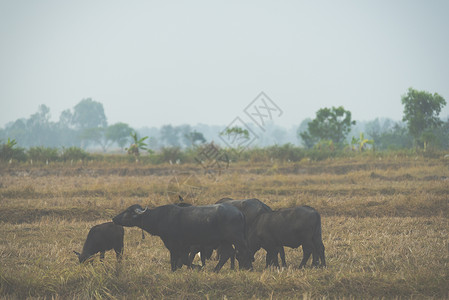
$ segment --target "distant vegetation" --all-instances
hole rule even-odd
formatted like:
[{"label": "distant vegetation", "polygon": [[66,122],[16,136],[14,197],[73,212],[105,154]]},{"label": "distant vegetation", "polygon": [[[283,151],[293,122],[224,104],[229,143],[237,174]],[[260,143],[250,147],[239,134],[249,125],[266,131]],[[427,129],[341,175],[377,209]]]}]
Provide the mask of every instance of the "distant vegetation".
[{"label": "distant vegetation", "polygon": [[[204,125],[183,125],[179,126],[165,125],[160,128],[147,128],[133,129],[128,124],[120,122],[109,125],[102,104],[89,98],[81,100],[73,109],[68,109],[62,112],[58,122],[50,122],[50,109],[45,105],[40,105],[37,113],[33,114],[27,119],[23,118],[7,124],[4,128],[0,128],[0,159],[21,161],[32,160],[43,160],[47,161],[88,159],[87,152],[120,153],[124,154],[131,149],[136,160],[136,152],[132,145],[137,143],[132,134],[136,134],[145,141],[145,149],[138,154],[144,156],[148,151],[153,154],[151,160],[160,161],[157,156],[166,156],[167,152],[174,153],[170,160],[190,161],[189,156],[211,142],[227,151],[226,147],[220,139],[220,135],[234,135],[239,138],[248,138],[247,129]],[[290,153],[288,160],[295,160],[306,157],[313,158],[340,155],[340,152],[374,150],[429,149],[433,151],[449,149],[449,119],[443,120],[438,116],[447,102],[440,95],[416,90],[410,88],[406,95],[402,96],[401,101],[404,106],[404,113],[402,121],[396,122],[392,120],[379,118],[368,122],[354,121],[351,112],[341,107],[321,108],[316,113],[316,118],[302,121],[297,129],[287,129],[271,124],[266,125],[266,131],[258,137],[247,152],[260,154],[265,151],[268,158],[278,158],[275,154],[281,151],[284,158],[286,151]],[[84,153],[71,157],[66,152]],[[247,124],[250,128],[256,125]]]},{"label": "distant vegetation", "polygon": [[[396,156],[407,157],[419,157],[440,158],[446,156],[447,152],[435,149],[419,150],[413,149],[400,149],[384,151],[360,151],[362,143],[357,141],[354,145],[349,145],[343,149],[335,149],[331,143],[321,143],[312,149],[307,149],[289,144],[269,146],[262,148],[251,148],[241,152],[237,152],[233,149],[221,148],[213,144],[208,144],[193,148],[182,149],[178,147],[165,147],[155,152],[138,155],[134,152],[127,154],[114,154],[90,153],[78,147],[60,148],[32,147],[28,149],[15,146],[11,148],[6,143],[0,147],[0,165],[9,164],[35,165],[50,164],[60,164],[81,165],[95,163],[106,163],[110,164],[135,163],[142,165],[177,164],[190,164],[201,163],[200,160],[206,160],[204,163],[214,169],[214,165],[220,161],[225,164],[242,162],[257,163],[270,163],[270,164],[307,161],[319,161],[336,158],[367,157],[379,158]],[[220,157],[208,158],[202,158],[204,151],[212,145],[218,149]]]}]

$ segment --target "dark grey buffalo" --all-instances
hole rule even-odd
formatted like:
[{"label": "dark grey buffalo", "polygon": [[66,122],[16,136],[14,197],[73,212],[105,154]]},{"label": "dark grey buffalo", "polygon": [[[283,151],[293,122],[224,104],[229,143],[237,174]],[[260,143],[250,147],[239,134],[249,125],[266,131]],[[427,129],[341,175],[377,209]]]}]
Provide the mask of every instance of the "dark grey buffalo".
[{"label": "dark grey buffalo", "polygon": [[267,251],[267,262],[278,267],[277,254],[279,247],[286,246],[296,248],[302,245],[303,251],[303,258],[299,266],[300,268],[305,266],[311,254],[313,254],[312,266],[318,266],[321,260],[321,266],[325,266],[325,249],[322,241],[321,220],[319,213],[311,207],[307,206],[301,206],[299,207],[283,209],[276,211],[260,214],[255,220],[252,226],[248,228],[248,243],[250,250],[253,256],[261,247]]},{"label": "dark grey buffalo", "polygon": [[[205,266],[205,263],[206,259],[210,259],[213,251],[215,249],[208,247],[196,246],[192,246],[190,250],[189,257],[189,265],[193,266],[193,261],[197,253],[200,253],[200,256],[202,264],[203,265],[199,266],[195,265],[195,267],[197,267],[201,268]],[[193,205],[191,204],[186,202],[185,203],[183,198],[179,194],[179,200],[180,202],[174,204],[181,207],[188,207]],[[234,259],[234,254],[232,257],[231,255],[231,259]],[[179,267],[182,267],[182,261]],[[234,263],[234,261],[231,262]]]},{"label": "dark grey buffalo", "polygon": [[124,236],[124,230],[122,226],[114,224],[113,222],[109,222],[97,225],[96,225],[91,228],[88,234],[85,242],[83,248],[82,253],[74,252],[78,257],[80,264],[87,260],[95,254],[100,252],[100,260],[104,260],[105,252],[112,249],[116,252],[117,261],[121,259],[123,252],[124,242],[123,244]]},{"label": "dark grey buffalo", "polygon": [[[239,200],[235,200],[230,198],[222,198],[216,203],[224,203],[232,205],[238,208],[245,215],[247,227],[247,231],[246,234],[248,235],[249,231],[254,225],[254,223],[257,217],[262,214],[272,212],[272,209],[267,205],[258,199],[254,198],[250,199]],[[283,247],[279,246],[276,253],[279,253],[280,255],[283,267],[286,267],[285,253]],[[269,261],[267,255],[266,266],[267,267],[272,264],[271,260]],[[231,269],[233,264],[232,257],[231,259]]]},{"label": "dark grey buffalo", "polygon": [[248,269],[252,268],[249,250],[245,237],[245,217],[238,209],[230,205],[219,204],[204,206],[193,206],[181,207],[177,205],[166,205],[157,207],[153,209],[148,208],[144,209],[138,204],[131,206],[123,212],[113,218],[114,223],[123,226],[135,226],[143,229],[153,235],[159,236],[162,240],[170,253],[171,270],[174,271],[184,264],[191,267],[188,255],[192,247],[204,247],[215,248],[219,246],[224,249],[224,253],[215,268],[217,273],[230,257],[233,250],[233,244],[237,252],[241,268]]}]

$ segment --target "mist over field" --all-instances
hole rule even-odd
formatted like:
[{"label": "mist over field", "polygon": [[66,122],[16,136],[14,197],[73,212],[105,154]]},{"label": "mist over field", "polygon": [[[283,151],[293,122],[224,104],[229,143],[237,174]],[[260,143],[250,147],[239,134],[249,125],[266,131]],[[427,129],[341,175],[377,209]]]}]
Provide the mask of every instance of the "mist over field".
[{"label": "mist over field", "polygon": [[[57,122],[65,109],[72,109],[81,99],[90,98],[103,104],[109,124],[124,122],[135,128],[205,124],[227,126],[237,116],[244,117],[243,109],[263,91],[285,112],[274,124],[287,129],[298,126],[303,120],[314,117],[315,112],[322,107],[342,106],[353,113],[354,120],[367,121],[385,117],[398,122],[402,117],[401,96],[411,87],[448,97],[449,43],[447,37],[449,3],[445,1],[388,1],[362,2],[353,1],[312,3],[304,1],[244,1],[216,2],[202,1],[135,1],[131,4],[118,1],[81,1],[60,3],[50,0],[28,3],[7,0],[0,3],[0,37],[2,41],[0,52],[0,128],[20,118],[29,118],[42,103],[51,108],[50,121]],[[447,118],[449,110],[446,106],[440,116]]]}]

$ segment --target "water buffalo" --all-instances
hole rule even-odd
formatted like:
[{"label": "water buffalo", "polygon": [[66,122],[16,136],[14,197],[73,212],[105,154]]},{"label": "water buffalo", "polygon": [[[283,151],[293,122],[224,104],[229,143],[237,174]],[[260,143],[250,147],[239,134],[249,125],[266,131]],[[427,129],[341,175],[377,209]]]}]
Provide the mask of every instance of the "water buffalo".
[{"label": "water buffalo", "polygon": [[[197,267],[201,268],[205,266],[205,263],[206,259],[210,259],[211,256],[214,249],[209,247],[196,246],[192,246],[190,250],[189,257],[189,265],[193,266],[192,264],[195,257],[197,253],[200,253],[200,256],[202,264],[200,267],[195,265]],[[185,203],[183,198],[179,194],[179,200],[180,202],[174,204],[180,207],[188,207],[193,205],[191,204],[186,202]],[[182,267],[182,261],[179,267]],[[234,256],[231,257],[234,258]]]},{"label": "water buffalo", "polygon": [[[223,198],[216,202],[216,204],[224,203],[229,204],[236,207],[245,215],[247,232],[252,225],[255,220],[260,214],[268,212],[272,212],[272,209],[267,205],[258,199],[254,198],[250,199],[239,200],[235,200],[231,198]],[[201,253],[201,257],[202,265],[205,266],[205,259],[209,259],[212,253],[212,249],[202,249]],[[279,247],[276,253],[279,253],[280,255],[283,267],[286,267],[285,254],[283,247]],[[190,259],[193,260],[194,256],[201,250],[199,249],[192,249],[190,256]],[[231,269],[234,269],[234,263],[235,255],[231,255]],[[270,259],[270,262],[267,255],[266,267],[273,264]],[[217,250],[219,258],[223,249],[219,248]]]},{"label": "water buffalo", "polygon": [[[268,212],[272,212],[272,209],[267,205],[258,199],[254,198],[250,199],[239,200],[235,200],[231,198],[221,198],[217,203],[226,203],[234,206],[238,208],[245,215],[247,226],[247,234],[251,227],[254,226],[254,222],[259,215]],[[281,259],[283,267],[286,267],[285,253],[283,248],[281,245],[276,252],[280,254]],[[266,267],[272,264],[271,259],[269,260],[267,255],[266,262]],[[233,262],[231,256],[231,268]],[[275,258],[277,259],[277,253]]]},{"label": "water buffalo", "polygon": [[279,247],[286,246],[296,248],[302,245],[303,251],[303,258],[299,266],[300,268],[305,266],[311,254],[313,254],[312,266],[318,266],[321,260],[321,266],[325,266],[325,249],[322,242],[321,223],[321,219],[319,213],[311,207],[307,206],[299,206],[301,207],[289,208],[260,214],[255,220],[252,226],[248,228],[248,243],[250,250],[253,255],[261,248],[267,250],[267,263],[279,267],[277,259],[277,254]]},{"label": "water buffalo", "polygon": [[112,222],[108,222],[102,224],[96,225],[91,228],[88,234],[81,253],[74,251],[73,252],[78,256],[80,264],[87,260],[95,254],[100,252],[100,260],[104,260],[105,252],[109,250],[114,249],[116,253],[117,260],[119,261],[122,257],[124,244],[123,242],[124,238],[124,230],[122,226],[117,225]]},{"label": "water buffalo", "polygon": [[113,222],[119,225],[132,227],[135,226],[143,229],[153,235],[159,236],[170,253],[171,270],[174,271],[180,267],[180,262],[191,267],[188,255],[192,247],[206,247],[215,248],[219,246],[224,249],[224,253],[215,268],[217,273],[230,257],[233,250],[232,245],[234,245],[240,259],[240,267],[246,269],[252,268],[249,250],[247,244],[245,237],[245,217],[238,209],[232,206],[223,204],[219,204],[204,206],[193,206],[181,207],[177,205],[166,205],[157,207],[153,209],[148,208],[144,209],[139,205],[135,204],[113,218]]}]

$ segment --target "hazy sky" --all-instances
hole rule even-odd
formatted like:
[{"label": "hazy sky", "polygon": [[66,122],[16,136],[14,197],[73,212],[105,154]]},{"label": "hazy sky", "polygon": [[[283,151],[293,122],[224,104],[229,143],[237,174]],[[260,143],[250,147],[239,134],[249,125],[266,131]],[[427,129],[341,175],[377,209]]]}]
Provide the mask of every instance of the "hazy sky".
[{"label": "hazy sky", "polygon": [[[37,112],[39,104],[50,106],[53,121],[57,121],[62,110],[73,108],[84,97],[103,103],[109,124],[121,121],[134,127],[206,123],[227,125],[239,116],[246,122],[248,118],[242,110],[263,90],[284,113],[273,122],[282,126],[297,126],[304,118],[313,117],[319,108],[343,105],[358,120],[371,120],[377,117],[388,117],[400,121],[403,109],[399,100],[409,87],[439,93],[449,102],[449,1],[398,1],[147,1],[98,1],[0,0],[0,126]],[[440,116],[449,116],[449,110],[447,106]]]}]

